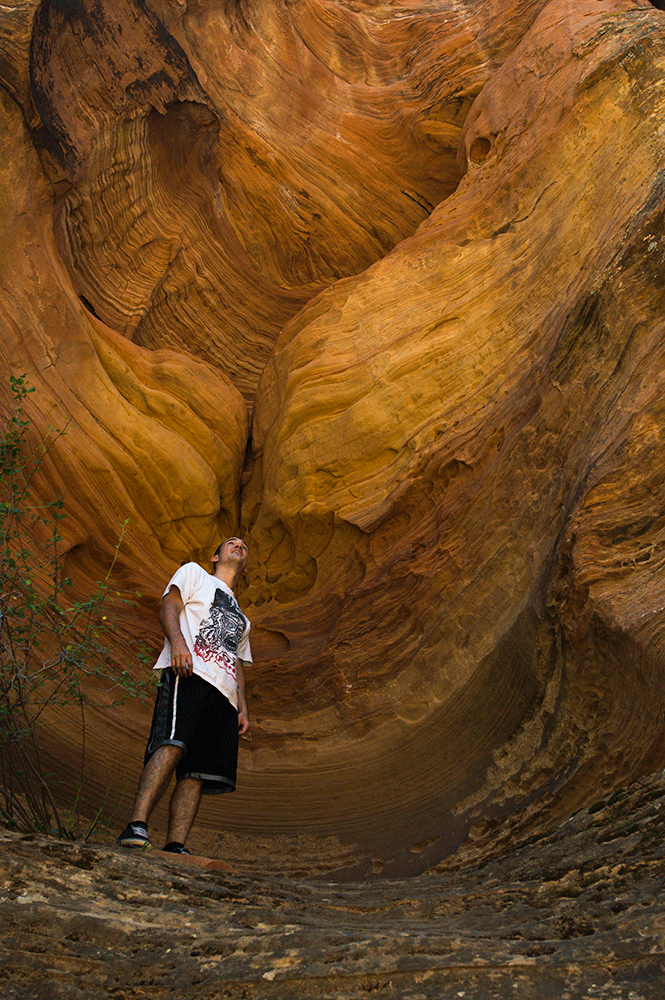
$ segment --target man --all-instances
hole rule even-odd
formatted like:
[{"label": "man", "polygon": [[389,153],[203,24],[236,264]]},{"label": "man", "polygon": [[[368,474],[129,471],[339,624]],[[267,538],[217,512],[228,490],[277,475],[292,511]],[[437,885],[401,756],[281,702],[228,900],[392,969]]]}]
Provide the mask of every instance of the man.
[{"label": "man", "polygon": [[145,847],[149,842],[147,823],[152,810],[163,795],[175,770],[177,782],[170,801],[167,841],[164,850],[171,853],[190,854],[184,845],[200,804],[201,795],[235,791],[238,737],[250,728],[242,663],[252,661],[248,637],[250,624],[238,606],[233,592],[247,564],[248,548],[243,540],[233,537],[223,542],[212,557],[213,575],[206,572],[196,563],[186,563],[172,576],[161,600],[160,619],[166,642],[154,668],[161,673],[149,739],[131,821],[117,840],[124,847]]}]

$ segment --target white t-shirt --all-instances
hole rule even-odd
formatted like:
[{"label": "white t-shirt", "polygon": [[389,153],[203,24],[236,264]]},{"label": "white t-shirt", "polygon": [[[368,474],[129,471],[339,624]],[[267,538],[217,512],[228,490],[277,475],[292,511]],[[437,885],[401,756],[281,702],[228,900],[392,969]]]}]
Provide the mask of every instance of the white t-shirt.
[{"label": "white t-shirt", "polygon": [[[190,562],[179,568],[167,585],[164,596],[174,584],[179,589],[184,606],[180,616],[180,628],[193,660],[193,672],[207,681],[224,694],[234,707],[238,708],[237,659],[252,662],[249,640],[250,622],[242,612],[231,589],[223,582],[205,571],[196,563]],[[157,672],[171,667],[171,643],[165,638],[164,646],[154,668]]]}]

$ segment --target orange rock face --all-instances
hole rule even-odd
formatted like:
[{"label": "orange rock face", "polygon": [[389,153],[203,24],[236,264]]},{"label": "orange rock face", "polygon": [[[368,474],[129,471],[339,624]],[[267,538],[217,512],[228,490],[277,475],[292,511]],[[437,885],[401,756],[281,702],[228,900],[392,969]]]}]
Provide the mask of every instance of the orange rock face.
[{"label": "orange rock face", "polygon": [[[72,420],[37,488],[65,496],[63,559],[79,593],[107,563],[126,518],[119,576],[147,594],[142,615],[125,627],[143,634],[170,571],[191,555],[204,563],[219,536],[242,529],[253,552],[241,600],[253,622],[252,737],[241,760],[241,794],[199,815],[203,850],[225,829],[225,850],[240,860],[249,838],[278,855],[296,841],[301,858],[348,875],[419,871],[459,846],[480,856],[665,763],[660,692],[664,677],[662,322],[665,15],[645,0],[607,0],[421,5],[148,2],[115,4],[112,17],[86,3],[7,6],[0,13],[3,136],[1,223],[15,251],[0,262],[3,366],[36,385],[30,416],[38,429]],[[148,714],[134,707],[98,715],[91,781],[106,786],[109,744],[137,757]],[[69,739],[75,724],[63,718],[52,745]]]}]

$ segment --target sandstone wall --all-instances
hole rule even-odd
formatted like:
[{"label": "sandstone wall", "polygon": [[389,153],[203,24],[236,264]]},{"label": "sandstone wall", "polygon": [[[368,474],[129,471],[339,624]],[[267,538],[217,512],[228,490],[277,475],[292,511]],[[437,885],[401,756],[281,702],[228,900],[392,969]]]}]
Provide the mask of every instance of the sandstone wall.
[{"label": "sandstone wall", "polygon": [[[396,4],[127,1],[111,5],[10,2],[1,11],[2,223],[8,249],[0,263],[2,370],[27,374],[35,389],[29,413],[37,430],[68,424],[35,488],[65,496],[63,564],[80,594],[106,565],[127,518],[118,566],[119,582],[146,595],[124,632],[157,636],[154,612],[164,580],[184,558],[207,559],[219,536],[242,530],[252,551],[241,599],[253,622],[252,735],[241,758],[242,793],[201,811],[199,837],[208,845],[252,842],[276,856],[298,835],[303,855],[346,873],[406,873],[423,868],[461,844],[479,856],[665,763],[663,690],[663,276],[665,15],[645,0]],[[89,762],[93,789],[109,784],[109,759],[138,760],[148,713],[134,705],[98,714]],[[49,753],[75,742],[75,719],[52,720]]]}]

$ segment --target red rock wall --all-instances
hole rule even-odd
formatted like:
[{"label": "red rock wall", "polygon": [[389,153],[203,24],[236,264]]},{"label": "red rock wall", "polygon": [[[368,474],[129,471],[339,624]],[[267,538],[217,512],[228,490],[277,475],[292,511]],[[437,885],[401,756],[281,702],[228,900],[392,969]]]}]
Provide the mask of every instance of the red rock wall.
[{"label": "red rock wall", "polygon": [[[299,836],[303,854],[348,871],[409,872],[436,860],[469,836],[468,850],[484,852],[663,764],[662,466],[661,460],[663,132],[664,15],[646,0],[408,5],[126,2],[108,11],[90,3],[4,7],[0,20],[3,135],[3,227],[14,250],[0,264],[3,368],[30,375],[35,426],[70,424],[38,489],[66,496],[64,563],[80,592],[107,563],[123,522],[130,518],[119,561],[121,581],[142,588],[149,627],[163,582],[183,558],[206,559],[220,535],[242,529],[252,549],[242,599],[253,622],[252,738],[243,755],[242,794],[202,811],[199,836],[213,838],[222,824],[280,854],[285,838]],[[107,781],[109,745],[137,757],[147,718],[135,707],[99,715],[92,784]],[[64,742],[74,733],[66,719],[52,730]],[[143,633],[146,618],[125,627]]]}]

